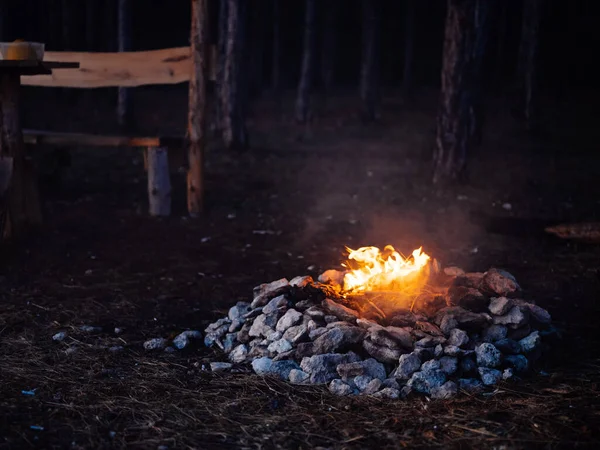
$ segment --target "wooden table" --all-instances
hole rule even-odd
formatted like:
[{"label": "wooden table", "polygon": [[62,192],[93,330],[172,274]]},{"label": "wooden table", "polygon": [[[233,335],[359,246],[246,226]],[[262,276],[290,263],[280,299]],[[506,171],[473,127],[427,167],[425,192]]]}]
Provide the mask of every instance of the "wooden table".
[{"label": "wooden table", "polygon": [[41,224],[42,218],[39,196],[37,189],[32,161],[26,154],[20,119],[20,96],[21,76],[34,75],[50,75],[53,69],[79,68],[79,62],[46,62],[19,60],[0,60],[0,160],[8,161],[12,158],[12,174],[8,191],[0,197],[0,240],[21,233],[29,227]]}]

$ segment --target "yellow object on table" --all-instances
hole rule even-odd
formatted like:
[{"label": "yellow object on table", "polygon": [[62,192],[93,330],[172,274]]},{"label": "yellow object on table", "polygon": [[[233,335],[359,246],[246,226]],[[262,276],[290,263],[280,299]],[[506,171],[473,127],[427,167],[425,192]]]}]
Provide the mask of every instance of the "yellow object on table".
[{"label": "yellow object on table", "polygon": [[43,43],[27,42],[21,40],[17,40],[9,43],[5,42],[0,43],[0,59],[9,60],[22,60],[39,61],[43,60],[44,50],[45,45]]}]

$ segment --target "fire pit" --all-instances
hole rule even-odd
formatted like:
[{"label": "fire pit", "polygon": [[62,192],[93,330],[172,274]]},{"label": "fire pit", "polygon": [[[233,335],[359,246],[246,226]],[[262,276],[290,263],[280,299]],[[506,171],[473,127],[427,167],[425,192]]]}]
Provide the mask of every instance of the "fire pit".
[{"label": "fire pit", "polygon": [[493,268],[484,273],[466,273],[458,267],[442,267],[419,248],[405,258],[390,245],[381,250],[375,247],[364,247],[357,250],[348,249],[348,259],[343,265],[344,271],[329,270],[320,275],[317,281],[307,276],[279,280],[257,286],[251,302],[239,302],[230,309],[228,315],[209,325],[205,331],[205,345],[222,349],[230,362],[212,364],[213,370],[228,370],[235,364],[250,364],[256,374],[272,375],[296,384],[327,384],[331,392],[340,395],[369,395],[388,398],[406,397],[411,391],[437,398],[449,398],[460,390],[475,391],[531,372],[544,352],[551,337],[557,335],[548,312],[535,304],[521,299],[521,287],[509,272]]}]

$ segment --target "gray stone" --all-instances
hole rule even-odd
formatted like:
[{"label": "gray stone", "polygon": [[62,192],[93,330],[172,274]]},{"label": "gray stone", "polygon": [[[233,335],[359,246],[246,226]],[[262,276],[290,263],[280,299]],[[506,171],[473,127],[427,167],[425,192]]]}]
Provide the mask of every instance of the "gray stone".
[{"label": "gray stone", "polygon": [[378,391],[382,386],[382,382],[380,379],[376,378],[370,381],[362,390],[362,394],[368,395],[372,394]]},{"label": "gray stone", "polygon": [[484,273],[480,272],[469,272],[455,278],[453,282],[454,285],[463,286],[479,289],[481,285],[483,279]]},{"label": "gray stone", "polygon": [[102,331],[102,329],[103,328],[94,326],[86,325],[81,325],[79,329],[84,332],[91,333],[98,333]]},{"label": "gray stone", "polygon": [[519,343],[522,352],[526,353],[530,353],[536,350],[540,347],[541,343],[541,337],[538,331],[534,331],[526,337],[520,340]]},{"label": "gray stone", "polygon": [[277,316],[273,314],[269,315],[262,314],[255,318],[249,331],[249,336],[254,337],[265,337],[269,335],[269,333],[273,332],[275,327],[277,323]]},{"label": "gray stone", "polygon": [[528,359],[523,355],[509,355],[504,358],[505,363],[513,368],[517,372],[527,372],[529,365]]},{"label": "gray stone", "polygon": [[434,357],[436,358],[440,358],[444,353],[444,347],[440,344],[439,344],[434,347]]},{"label": "gray stone", "polygon": [[345,273],[334,269],[331,269],[324,272],[318,277],[318,281],[322,283],[336,285],[340,286],[343,285],[343,281]]},{"label": "gray stone", "polygon": [[271,343],[268,347],[268,351],[272,353],[279,354],[286,352],[292,349],[292,345],[288,340],[284,339],[280,339]]},{"label": "gray stone", "polygon": [[314,341],[315,340],[322,335],[329,331],[327,328],[323,327],[319,328],[317,328],[309,332],[309,339],[313,340]]},{"label": "gray stone", "polygon": [[339,319],[337,316],[331,315],[325,315],[323,320],[324,320],[326,324],[334,323],[339,321]]},{"label": "gray stone", "polygon": [[497,348],[504,354],[515,354],[519,353],[521,349],[519,344],[516,340],[506,338],[495,342],[494,345]]},{"label": "gray stone", "polygon": [[482,284],[484,288],[493,292],[501,296],[506,296],[515,293],[521,289],[514,276],[506,271],[499,269],[493,268],[484,273]]},{"label": "gray stone", "polygon": [[360,327],[367,330],[374,327],[380,329],[384,328],[383,327],[373,320],[361,318],[360,318],[356,320],[356,324]]},{"label": "gray stone", "polygon": [[413,349],[413,339],[409,331],[404,328],[392,326],[388,326],[383,329],[390,337],[396,341],[403,347],[409,349]]},{"label": "gray stone", "polygon": [[468,335],[465,331],[458,328],[455,328],[450,331],[448,338],[447,344],[452,345],[458,347],[462,347],[469,343],[469,339]]},{"label": "gray stone", "polygon": [[484,343],[476,347],[475,352],[476,352],[477,362],[479,366],[489,368],[498,367],[501,363],[502,353],[492,344],[488,343]]},{"label": "gray stone", "polygon": [[459,276],[463,276],[466,272],[464,270],[458,267],[454,266],[449,266],[451,267],[445,267],[443,270],[446,275],[455,277]]},{"label": "gray stone", "polygon": [[379,391],[371,395],[371,396],[376,398],[393,399],[398,399],[400,396],[400,390],[389,387],[385,387]]},{"label": "gray stone", "polygon": [[240,344],[231,351],[228,356],[230,361],[236,363],[241,363],[245,361],[248,354],[248,347],[244,344]]},{"label": "gray stone", "polygon": [[289,283],[287,279],[283,278],[282,279],[274,281],[270,283],[262,284],[254,288],[253,292],[254,294],[254,298],[250,306],[253,308],[266,305],[269,300],[288,291],[289,289]]},{"label": "gray stone", "polygon": [[295,309],[302,312],[315,305],[313,301],[309,299],[305,299],[307,300],[302,300],[295,303],[294,305],[294,309]]},{"label": "gray stone", "polygon": [[265,375],[269,373],[273,362],[271,358],[267,357],[261,357],[253,360],[251,364],[253,369],[256,374],[261,375]]},{"label": "gray stone", "polygon": [[398,361],[401,355],[406,353],[406,351],[402,349],[398,348],[392,348],[384,346],[380,346],[371,341],[369,338],[365,338],[362,343],[363,347],[368,354],[377,360],[383,363],[387,363],[394,364]]},{"label": "gray stone", "polygon": [[485,367],[479,367],[478,370],[481,379],[484,385],[494,385],[498,383],[502,378],[502,372],[498,370]]},{"label": "gray stone", "polygon": [[445,335],[449,335],[454,328],[458,327],[458,321],[452,316],[444,316],[440,321],[439,326],[442,331]]},{"label": "gray stone", "polygon": [[278,331],[285,332],[289,328],[300,323],[302,319],[303,315],[299,312],[294,309],[289,309],[279,320],[276,325],[276,330]]},{"label": "gray stone", "polygon": [[229,332],[231,333],[240,331],[245,322],[245,319],[236,319],[235,321],[234,319],[228,329]]},{"label": "gray stone", "polygon": [[282,380],[288,380],[290,374],[292,370],[296,370],[300,369],[299,365],[295,361],[291,360],[282,360],[278,361],[273,361],[269,369],[268,370],[269,374],[273,375],[277,377]]},{"label": "gray stone", "polygon": [[271,331],[266,337],[267,340],[273,342],[278,340],[282,338],[283,337],[283,333],[280,331]]},{"label": "gray stone", "polygon": [[322,303],[322,308],[330,314],[336,316],[338,319],[352,323],[355,323],[357,318],[359,317],[359,313],[356,311],[338,303],[330,299],[325,299]]},{"label": "gray stone", "polygon": [[338,328],[347,326],[351,326],[351,324],[345,321],[339,321],[338,319],[338,321],[327,323],[326,327],[327,329]]},{"label": "gray stone", "polygon": [[462,359],[461,359],[459,364],[461,372],[464,374],[470,374],[475,372],[477,368],[476,362],[473,359],[469,358],[464,358]]},{"label": "gray stone", "polygon": [[301,324],[299,325],[293,326],[287,329],[283,335],[283,338],[289,341],[293,344],[300,342],[308,338],[308,329],[307,325]]},{"label": "gray stone", "polygon": [[351,386],[339,379],[333,379],[329,384],[328,388],[331,393],[335,395],[341,396],[345,396],[353,394],[354,392]]},{"label": "gray stone", "polygon": [[262,314],[263,308],[263,306],[252,309],[246,314],[242,317],[245,320],[251,319],[255,318],[261,314]]},{"label": "gray stone", "polygon": [[273,361],[294,360],[298,359],[297,358],[297,353],[296,349],[291,349],[291,350],[284,352],[281,353],[273,357]]},{"label": "gray stone", "polygon": [[515,378],[513,370],[514,369],[508,368],[502,372],[502,379],[506,381],[511,380]]},{"label": "gray stone", "polygon": [[518,341],[526,337],[530,334],[532,330],[529,324],[525,324],[524,326],[518,327],[514,329],[509,329],[509,331],[507,337],[514,340]]},{"label": "gray stone", "polygon": [[251,338],[249,335],[249,332],[251,328],[252,324],[246,321],[238,333],[237,338],[240,343],[242,343],[246,344],[250,342]]},{"label": "gray stone", "polygon": [[504,315],[512,308],[513,304],[512,300],[505,297],[496,297],[491,299],[488,309],[492,314],[500,316]]},{"label": "gray stone", "polygon": [[534,304],[526,303],[526,307],[527,306],[532,317],[538,322],[544,324],[551,324],[551,316],[548,311]]},{"label": "gray stone", "polygon": [[418,371],[421,366],[422,362],[420,357],[414,352],[413,353],[401,355],[399,358],[399,364],[391,376],[405,380],[408,380],[414,372]]},{"label": "gray stone", "polygon": [[491,325],[482,331],[482,338],[485,342],[492,343],[506,338],[508,330],[507,330],[506,326],[500,325]]},{"label": "gray stone", "polygon": [[223,344],[221,348],[225,353],[228,353],[232,351],[234,347],[238,344],[237,339],[237,333],[228,333],[223,340]]},{"label": "gray stone", "polygon": [[366,360],[337,365],[337,372],[344,381],[357,376],[366,376],[370,379],[377,378],[383,381],[386,377],[386,371],[384,365],[372,358]]},{"label": "gray stone", "polygon": [[233,321],[243,319],[244,315],[251,311],[250,304],[246,302],[238,302],[229,309],[228,315],[229,319],[233,322]]},{"label": "gray stone", "polygon": [[307,329],[308,333],[309,332],[318,328],[319,328],[319,326],[316,321],[312,320],[313,319],[306,320],[306,315],[303,319],[303,324],[301,325],[305,325]]},{"label": "gray stone", "polygon": [[446,338],[438,336],[434,337],[435,336],[427,336],[414,343],[415,347],[419,347],[423,348],[430,347],[434,347],[439,344],[443,344],[446,342]]},{"label": "gray stone", "polygon": [[392,377],[390,377],[383,381],[381,386],[384,388],[387,387],[393,388],[399,390],[400,390],[400,385],[396,379]]},{"label": "gray stone", "polygon": [[290,382],[294,384],[305,384],[309,382],[310,375],[307,373],[299,369],[292,369],[290,372],[289,377],[288,377]]},{"label": "gray stone", "polygon": [[458,369],[458,359],[455,357],[445,356],[441,358],[440,357],[439,363],[440,361],[440,370],[442,370],[445,374],[450,375],[454,374]]},{"label": "gray stone", "polygon": [[231,363],[221,362],[212,362],[210,363],[211,371],[216,372],[225,371],[231,369],[232,365]]},{"label": "gray stone", "polygon": [[310,276],[298,276],[289,281],[289,285],[293,287],[299,288],[303,288],[314,282],[313,278]]},{"label": "gray stone", "polygon": [[490,322],[490,318],[487,314],[471,312],[461,307],[455,306],[443,308],[436,313],[434,321],[440,328],[445,335],[449,335],[452,329],[461,326],[468,329],[473,328],[479,328]]},{"label": "gray stone", "polygon": [[419,357],[421,361],[426,361],[435,357],[435,351],[438,347],[436,345],[436,349],[426,348],[415,348],[412,353],[413,353]]},{"label": "gray stone", "polygon": [[355,377],[350,381],[352,382],[348,384],[355,386],[358,390],[362,392],[366,387],[373,379],[373,378],[367,375],[360,375]]},{"label": "gray stone", "polygon": [[67,336],[68,335],[67,332],[63,331],[57,333],[52,336],[52,340],[59,342],[64,340]]},{"label": "gray stone", "polygon": [[[434,336],[443,336],[443,334],[439,327],[436,325],[426,321],[417,321],[415,324],[415,329],[421,330],[429,335]],[[401,328],[397,328],[400,330],[405,331],[405,330]]]},{"label": "gray stone", "polygon": [[145,350],[163,350],[168,344],[168,340],[163,338],[154,338],[144,342],[143,346]]},{"label": "gray stone", "polygon": [[119,345],[120,346],[112,346],[108,348],[108,351],[111,353],[119,353],[123,351],[124,351],[124,347]]},{"label": "gray stone", "polygon": [[520,327],[524,325],[528,322],[528,309],[520,306],[513,306],[505,315],[493,317],[493,323],[500,325],[510,325],[514,328]]},{"label": "gray stone", "polygon": [[326,383],[338,377],[336,369],[338,365],[353,362],[359,361],[360,357],[352,352],[345,354],[337,354],[335,353],[315,355],[310,357],[304,357],[301,362],[300,367],[302,370],[310,374],[310,382],[313,384],[322,383]]},{"label": "gray stone", "polygon": [[444,347],[444,354],[448,356],[461,356],[467,353],[466,352],[466,351],[456,346],[450,345],[448,345]]},{"label": "gray stone", "polygon": [[479,312],[483,311],[486,309],[488,301],[486,296],[477,289],[470,287],[453,285],[448,289],[447,302],[450,306],[460,306],[472,311]]},{"label": "gray stone", "polygon": [[446,381],[446,375],[440,370],[432,370],[430,371],[419,371],[414,373],[407,383],[407,386],[418,392],[429,394],[431,393],[431,389],[442,386]]},{"label": "gray stone", "polygon": [[457,394],[458,388],[456,384],[452,381],[448,381],[439,387],[435,387],[431,389],[431,397],[435,399],[447,399],[451,398]]},{"label": "gray stone", "polygon": [[365,330],[355,326],[343,326],[330,329],[325,333],[317,338],[314,342],[314,347],[315,353],[332,353],[338,350],[342,350],[353,344],[361,342],[365,334]]},{"label": "gray stone", "polygon": [[477,379],[473,378],[462,378],[458,380],[458,385],[460,389],[469,392],[478,392],[483,389],[483,385],[481,381]]},{"label": "gray stone", "polygon": [[304,314],[308,316],[312,319],[319,320],[323,320],[325,315],[325,314],[322,309],[316,306],[313,306],[304,311]]},{"label": "gray stone", "polygon": [[405,311],[404,313],[398,314],[392,318],[390,322],[392,326],[401,327],[412,327],[419,319],[416,314],[409,311]]},{"label": "gray stone", "polygon": [[421,367],[421,371],[428,371],[439,370],[441,369],[441,365],[439,361],[437,360],[430,360],[424,363],[423,363]]},{"label": "gray stone", "polygon": [[265,314],[271,314],[276,312],[279,310],[283,310],[288,307],[289,303],[284,294],[279,296],[275,297],[268,302],[263,308],[262,313]]}]

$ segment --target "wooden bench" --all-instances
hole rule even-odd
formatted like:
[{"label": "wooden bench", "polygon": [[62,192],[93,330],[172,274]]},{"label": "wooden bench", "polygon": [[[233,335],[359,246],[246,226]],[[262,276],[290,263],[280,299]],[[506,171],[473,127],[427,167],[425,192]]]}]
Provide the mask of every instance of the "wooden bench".
[{"label": "wooden bench", "polygon": [[185,154],[186,138],[179,136],[158,136],[154,137],[140,136],[113,136],[79,133],[60,132],[23,129],[23,139],[25,144],[33,146],[44,145],[62,147],[129,147],[143,149],[144,161],[144,167],[148,174],[148,187],[149,213],[153,216],[169,216],[171,211],[171,195],[170,168],[178,168],[186,165],[184,158]]}]

